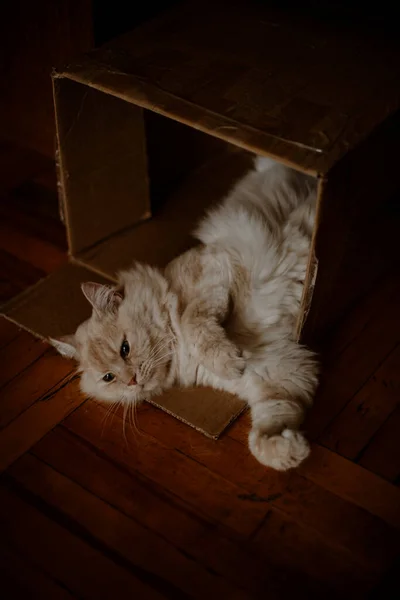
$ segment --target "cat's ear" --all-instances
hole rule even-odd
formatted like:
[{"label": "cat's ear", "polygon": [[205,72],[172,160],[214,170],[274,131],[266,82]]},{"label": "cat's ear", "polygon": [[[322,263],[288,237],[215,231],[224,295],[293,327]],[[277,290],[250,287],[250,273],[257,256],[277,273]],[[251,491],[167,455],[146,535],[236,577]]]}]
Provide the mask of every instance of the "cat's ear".
[{"label": "cat's ear", "polygon": [[61,355],[67,358],[72,359],[78,359],[78,354],[76,344],[75,335],[66,335],[59,339],[50,338],[49,341]]},{"label": "cat's ear", "polygon": [[83,293],[92,306],[95,311],[100,314],[109,311],[115,310],[119,305],[123,297],[111,286],[91,282],[81,283],[81,288]]}]

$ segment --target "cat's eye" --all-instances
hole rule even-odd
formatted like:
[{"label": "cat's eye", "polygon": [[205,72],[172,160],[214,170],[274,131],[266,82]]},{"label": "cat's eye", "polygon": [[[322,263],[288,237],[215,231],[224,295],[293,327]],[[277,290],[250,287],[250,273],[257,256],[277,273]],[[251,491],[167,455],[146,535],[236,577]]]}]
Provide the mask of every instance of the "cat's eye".
[{"label": "cat's eye", "polygon": [[130,352],[130,347],[129,342],[125,339],[122,343],[120,350],[120,354],[123,359],[127,358]]},{"label": "cat's eye", "polygon": [[107,373],[103,376],[103,380],[108,383],[109,382],[113,381],[115,379],[115,375],[111,373]]}]

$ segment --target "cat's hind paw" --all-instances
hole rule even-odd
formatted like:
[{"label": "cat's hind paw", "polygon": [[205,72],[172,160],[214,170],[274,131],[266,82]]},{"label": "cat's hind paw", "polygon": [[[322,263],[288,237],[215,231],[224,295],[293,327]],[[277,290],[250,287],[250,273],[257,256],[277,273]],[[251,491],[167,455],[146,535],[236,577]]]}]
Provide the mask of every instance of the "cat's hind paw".
[{"label": "cat's hind paw", "polygon": [[308,456],[310,452],[309,444],[301,432],[290,429],[284,429],[281,434],[269,436],[261,430],[257,428],[253,428],[250,432],[249,437],[249,446],[250,450],[257,460],[264,465],[279,471],[285,471],[299,466]]}]

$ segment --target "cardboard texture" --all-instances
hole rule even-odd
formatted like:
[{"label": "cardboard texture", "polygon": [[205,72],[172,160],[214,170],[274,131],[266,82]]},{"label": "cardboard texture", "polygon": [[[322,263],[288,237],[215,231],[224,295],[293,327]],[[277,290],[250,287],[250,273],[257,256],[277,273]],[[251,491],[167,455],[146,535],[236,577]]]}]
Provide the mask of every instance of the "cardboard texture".
[{"label": "cardboard texture", "polygon": [[[387,227],[386,199],[396,190],[395,146],[400,132],[400,50],[390,42],[351,30],[340,31],[297,16],[293,20],[255,2],[230,3],[229,11],[220,3],[190,3],[178,6],[174,10],[86,56],[77,63],[53,74],[62,211],[67,226],[71,263],[5,307],[5,315],[43,338],[71,332],[90,311],[79,291],[80,280],[115,280],[117,270],[129,266],[135,258],[162,266],[192,244],[190,229],[206,208],[222,198],[233,182],[249,168],[249,152],[268,155],[319,179],[318,210],[297,334],[300,339],[314,343],[389,264],[386,255],[395,236]],[[245,407],[236,397],[210,390],[172,390],[153,403],[208,435],[216,437]]]}]

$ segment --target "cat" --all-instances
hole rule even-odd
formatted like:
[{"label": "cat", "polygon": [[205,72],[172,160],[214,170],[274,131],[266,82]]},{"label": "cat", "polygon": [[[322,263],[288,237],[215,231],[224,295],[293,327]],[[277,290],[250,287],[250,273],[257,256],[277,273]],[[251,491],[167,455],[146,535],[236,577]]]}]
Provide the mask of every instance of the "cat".
[{"label": "cat", "polygon": [[119,274],[119,285],[115,287],[91,283],[82,283],[82,291],[93,307],[92,316],[80,325],[74,335],[51,341],[61,354],[80,362],[82,392],[107,402],[135,403],[155,395],[174,385],[184,386],[203,385],[234,393],[247,401],[251,410],[252,426],[248,438],[250,451],[264,465],[281,471],[296,467],[309,455],[309,444],[299,430],[307,408],[311,405],[318,381],[318,362],[313,352],[295,342],[294,329],[299,311],[305,277],[316,206],[316,180],[265,157],[256,157],[254,166],[233,188],[224,201],[203,218],[194,234],[200,244],[172,261],[163,271],[148,265],[138,264]]}]

